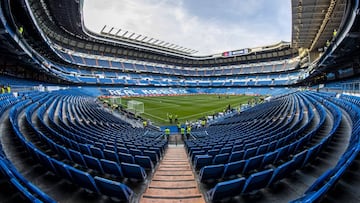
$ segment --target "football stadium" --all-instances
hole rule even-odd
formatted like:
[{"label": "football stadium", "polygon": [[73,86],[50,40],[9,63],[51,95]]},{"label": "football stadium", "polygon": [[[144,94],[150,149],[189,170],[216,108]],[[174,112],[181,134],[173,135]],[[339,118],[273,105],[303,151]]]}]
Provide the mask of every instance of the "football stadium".
[{"label": "football stadium", "polygon": [[[220,29],[209,30],[197,23],[200,18],[187,18],[178,10],[167,6],[170,1],[161,1],[146,12],[137,11],[136,16],[146,16],[147,19],[134,24],[140,30],[129,30],[125,27],[118,28],[110,22],[102,22],[101,29],[94,31],[85,24],[85,8],[91,0],[0,0],[0,130],[0,203],[23,202],[103,202],[157,203],[168,202],[234,202],[239,203],[294,202],[354,203],[360,200],[360,0],[291,0],[286,8],[290,17],[276,20],[270,17],[277,13],[259,13],[251,18],[264,17],[274,21],[250,26],[260,26],[261,33],[247,33],[235,39],[224,36],[220,41],[209,37]],[[215,6],[215,1],[205,1],[212,15],[226,15],[237,10],[245,15],[258,7],[254,4],[268,4],[279,1],[252,1],[252,7],[238,7]],[[151,4],[158,1],[115,1],[117,6],[105,1],[97,1],[98,8],[117,9],[124,19],[130,18],[128,8],[139,9],[139,4]],[[179,27],[186,30],[188,40],[177,40],[176,34],[152,35],[143,30],[150,27],[154,31]],[[170,28],[160,22],[155,24],[150,19],[158,13],[173,14],[186,24],[171,23]],[[276,28],[278,33],[289,32],[289,38],[265,44],[263,40],[274,33],[268,27]],[[285,21],[289,22],[289,29],[283,29],[274,23]],[[243,47],[230,48],[231,43],[236,47],[238,41],[251,42]],[[203,38],[208,45],[198,53],[201,42]],[[193,35],[195,28],[206,34]],[[108,13],[100,13],[95,16],[99,18]],[[190,2],[183,0],[181,6]],[[113,21],[126,22],[119,18]],[[194,9],[200,15],[201,9]]]}]

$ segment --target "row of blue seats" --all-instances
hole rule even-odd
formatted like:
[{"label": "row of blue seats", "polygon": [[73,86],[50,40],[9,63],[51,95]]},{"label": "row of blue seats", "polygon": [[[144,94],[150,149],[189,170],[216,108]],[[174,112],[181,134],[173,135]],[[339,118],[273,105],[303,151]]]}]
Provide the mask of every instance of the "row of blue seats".
[{"label": "row of blue seats", "polygon": [[319,201],[333,188],[342,177],[346,171],[352,164],[360,152],[360,105],[360,98],[358,97],[343,95],[341,95],[340,99],[336,99],[333,95],[324,93],[319,95],[332,101],[337,105],[341,107],[350,115],[352,122],[352,131],[350,140],[349,145],[347,149],[341,157],[335,167],[328,170],[324,173],[307,189],[302,197],[293,201],[293,203],[302,202],[312,202]]},{"label": "row of blue seats", "polygon": [[[261,139],[256,142],[257,143],[250,148],[246,148],[246,146],[244,151],[244,145],[235,145],[231,147],[225,147],[218,149],[212,149],[211,147],[195,148],[191,148],[189,153],[193,158],[194,160],[199,158],[204,159],[207,164],[216,164],[242,160],[243,159],[247,159],[251,157],[264,154],[268,152],[271,152],[289,142],[300,133],[297,131],[291,133],[285,133],[288,135],[284,137],[276,137],[268,139],[261,140]],[[206,154],[206,156],[196,158],[196,155],[200,155],[202,154]],[[202,167],[202,164],[198,167],[198,163],[194,163],[195,167],[198,168]],[[197,149],[199,151],[193,151]]]},{"label": "row of blue seats", "polygon": [[[49,147],[51,149],[62,158],[73,162],[78,164],[84,168],[88,168],[96,170],[98,173],[102,174],[106,173],[114,175],[117,177],[124,177],[133,179],[146,180],[146,174],[143,168],[151,170],[154,168],[153,164],[150,158],[146,156],[135,156],[135,157],[125,154],[108,153],[104,153],[101,151],[92,151],[95,153],[90,153],[90,150],[88,154],[84,154],[78,151],[72,149],[68,149],[63,146],[58,144],[51,139],[46,136],[42,133],[32,124],[31,120],[33,112],[37,106],[37,102],[28,107],[26,113],[26,118],[27,122],[36,133],[39,137],[39,139],[46,143]],[[132,172],[126,171],[127,167],[128,169],[130,164],[131,168],[137,168]],[[95,156],[101,153],[104,157]],[[87,145],[83,145],[86,147],[83,149],[93,149],[91,148],[87,148]],[[108,155],[105,158],[104,154]]]},{"label": "row of blue seats", "polygon": [[[217,140],[223,141],[226,140],[230,143],[236,142],[236,144],[240,142],[248,142],[248,144],[251,144],[255,141],[249,140],[252,138],[257,139],[260,134],[264,135],[269,132],[275,133],[280,132],[281,128],[279,127],[284,124],[282,123],[288,121],[284,119],[273,119],[278,116],[274,116],[280,113],[287,110],[288,109],[283,107],[281,112],[279,110],[272,112],[264,112],[261,116],[265,118],[253,118],[253,120],[249,122],[247,120],[230,124],[228,123],[226,124],[210,126],[210,127],[206,129],[207,135],[204,139],[200,139],[202,143],[199,143],[198,139],[194,144],[198,145],[201,144],[206,145],[217,144]],[[243,112],[241,115],[235,117],[248,117]],[[219,133],[225,136],[218,137]],[[271,119],[265,117],[267,114]],[[189,143],[187,143],[187,146],[190,147]],[[284,106],[285,107],[289,106]]]},{"label": "row of blue seats", "polygon": [[[82,134],[81,138],[88,136],[94,137],[98,140],[105,139],[104,136],[106,137],[107,131],[113,130],[115,129],[109,129],[107,130],[102,127],[102,125],[97,125],[95,129],[94,125],[89,125],[85,122],[79,123],[73,123],[72,121],[68,121],[69,124],[73,126],[70,127],[65,125],[63,121],[62,120],[63,127],[56,126],[53,121],[52,123],[54,124],[58,131],[63,132],[63,134],[70,133],[68,134],[77,133],[73,136],[76,136],[76,134]],[[125,144],[131,142],[135,142],[136,140],[136,144],[140,147],[144,147],[149,146],[154,147],[155,144],[156,146],[156,142],[159,143],[162,149],[163,152],[163,148],[166,142],[158,139],[162,135],[158,135],[158,137],[145,136],[141,136],[141,133],[144,134],[144,131],[140,132],[135,131],[135,133],[132,129],[131,133],[133,134],[128,138],[130,139],[123,138],[127,136],[125,134],[124,136],[124,131],[118,132],[113,135],[109,136],[112,138],[116,138],[116,134],[121,135],[118,139],[109,141],[113,142],[108,144],[113,144],[114,140],[118,146],[119,142],[119,141],[123,141]],[[74,121],[76,122],[79,120],[75,119]],[[84,133],[85,129],[88,132]],[[134,134],[138,135],[140,136],[134,136]],[[116,127],[117,126],[112,126],[112,128]],[[68,129],[63,129],[66,127]],[[60,117],[59,120],[61,121]],[[157,138],[158,141],[156,141]],[[103,136],[98,136],[101,135]]]},{"label": "row of blue seats", "polygon": [[31,101],[25,100],[17,104],[12,107],[9,115],[11,124],[15,133],[15,134],[26,148],[33,156],[36,160],[55,174],[72,182],[82,187],[94,192],[98,194],[104,194],[109,196],[113,196],[123,200],[128,200],[132,197],[133,193],[127,186],[119,182],[109,180],[104,178],[98,177],[92,177],[89,173],[85,172],[52,158],[37,148],[23,136],[19,129],[18,118],[19,113],[27,106],[31,104]]},{"label": "row of blue seats", "polygon": [[[83,146],[82,149],[83,153],[95,155],[99,158],[104,158],[105,154],[112,157],[117,156],[116,153],[127,154],[130,156],[140,155],[138,156],[149,156],[152,161],[156,164],[164,152],[166,142],[164,141],[153,143],[155,142],[148,141],[147,145],[140,143],[136,145],[121,145],[124,147],[115,147],[113,143],[106,144],[106,145],[99,140],[91,146]],[[55,134],[59,132],[64,132],[61,134],[66,134],[72,133],[67,131],[60,126],[58,126],[51,118],[50,120],[54,126],[56,124],[56,131],[52,130]],[[152,136],[148,136],[143,140],[147,140]],[[161,144],[159,148],[156,148],[156,144]],[[49,113],[49,117],[53,114]],[[42,120],[41,117],[40,115],[40,120]],[[98,134],[101,132],[97,132]],[[80,133],[81,131],[77,132]],[[47,127],[49,126],[44,126]],[[86,133],[89,134],[91,133]]]},{"label": "row of blue seats", "polygon": [[[59,119],[59,124],[55,123],[52,117],[54,113],[53,109],[49,111],[49,117],[51,126],[57,131],[65,135],[70,134],[74,140],[82,141],[83,137],[87,135],[84,134],[90,135],[95,137],[95,141],[87,141],[97,144],[102,150],[108,145],[114,145],[114,143],[110,143],[106,144],[100,142],[102,137],[107,136],[105,135],[109,133],[104,129],[102,128],[102,125],[97,125],[96,127],[93,125],[88,125],[82,126],[87,123],[81,122],[83,123],[74,123],[70,120],[68,120],[68,123],[73,125],[74,128],[68,126],[60,117],[60,112],[58,117]],[[163,152],[166,142],[162,140],[156,139],[161,137],[161,135],[153,136],[148,136],[150,135],[144,136],[140,134],[146,131],[140,131],[138,137],[136,133],[139,131],[132,131],[131,131],[134,135],[131,136],[131,139],[121,139],[111,140],[117,144],[126,147],[139,148],[143,151],[144,150],[150,150],[145,146],[155,147],[158,143],[161,150],[155,150],[158,151]],[[108,150],[112,150],[116,148],[108,146]],[[124,137],[123,131],[117,133]],[[136,137],[138,143],[130,143],[134,141]],[[125,143],[120,143],[119,141],[123,141]],[[111,126],[114,128],[117,126]],[[78,136],[79,133],[82,136]],[[111,135],[114,137],[116,135]],[[104,128],[107,128],[106,125]],[[77,121],[77,119],[74,120]],[[83,132],[86,131],[86,133]],[[117,129],[112,129],[115,130]]]},{"label": "row of blue seats", "polygon": [[[0,180],[8,182],[8,184],[12,186],[15,190],[19,192],[24,200],[25,201],[29,201],[39,203],[44,202],[48,202],[50,203],[55,201],[30,182],[25,179],[7,158],[4,152],[0,142]],[[3,113],[13,105],[19,102],[19,98],[14,97],[12,94],[4,94],[0,96],[0,101],[1,105],[0,106],[1,110],[0,112],[0,116],[3,116]]]},{"label": "row of blue seats", "polygon": [[[74,55],[59,51],[59,54],[64,57],[68,61],[80,65],[90,66],[95,67],[107,68],[131,71],[135,71],[155,73],[161,73],[173,75],[203,76],[226,75],[253,73],[266,72],[270,73],[293,69],[296,67],[296,63],[292,63],[284,61],[278,61],[281,63],[275,65],[271,64],[269,65],[255,64],[251,66],[245,67],[232,67],[234,68],[223,67],[220,69],[211,69],[202,70],[194,68],[192,69],[184,69],[178,68],[164,67],[149,65],[135,64],[126,62],[122,62],[111,60],[94,59],[90,58],[82,57]],[[74,72],[78,72],[77,69],[72,68],[68,67],[62,67],[65,71]],[[92,71],[81,71],[81,73],[85,73],[89,74]]]},{"label": "row of blue seats", "polygon": [[[263,180],[262,187],[258,187],[258,189],[262,188],[274,183],[274,180],[279,180],[285,177],[288,173],[303,167],[306,163],[315,158],[320,151],[327,145],[332,136],[339,126],[341,119],[341,113],[336,107],[336,106],[329,103],[325,103],[325,106],[332,110],[332,114],[334,117],[335,122],[330,133],[316,145],[293,156],[293,158],[274,169],[277,172],[272,175],[267,175],[270,179]],[[247,160],[243,160],[223,165],[206,166],[200,170],[200,180],[204,181],[223,178],[227,176],[235,175],[235,177],[241,174],[243,175],[253,170],[260,170],[265,167],[267,163],[263,164],[264,156],[256,156],[258,157],[253,157]],[[325,119],[325,110],[318,105],[314,99],[308,98],[317,108],[322,118],[317,127],[311,131],[306,135],[295,142],[289,144],[280,149],[284,150],[284,161],[290,155],[297,144],[303,145],[307,143],[320,127]],[[223,194],[225,187],[227,191],[233,191],[233,196],[245,193],[249,190],[247,189],[235,189],[231,187],[232,181],[225,181],[217,184],[213,189],[208,192],[208,197],[211,200],[215,200],[218,198],[223,198],[228,195],[227,193]],[[251,182],[251,178],[253,174],[252,173],[246,181]],[[269,156],[274,156],[270,151]],[[277,153],[276,157],[278,157],[280,153]],[[269,163],[274,165],[274,161]],[[262,173],[263,172],[258,172],[254,174]],[[299,149],[304,148],[300,146]],[[242,182],[245,182],[243,178]]]}]

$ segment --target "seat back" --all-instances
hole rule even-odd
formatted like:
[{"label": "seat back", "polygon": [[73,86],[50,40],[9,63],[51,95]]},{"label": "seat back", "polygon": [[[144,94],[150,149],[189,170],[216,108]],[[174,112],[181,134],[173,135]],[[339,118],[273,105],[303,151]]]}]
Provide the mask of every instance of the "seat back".
[{"label": "seat back", "polygon": [[121,183],[96,176],[94,179],[97,186],[102,194],[117,198],[121,200],[125,200],[126,202],[130,202],[130,201],[133,196],[133,191],[125,185]]},{"label": "seat back", "polygon": [[263,171],[250,175],[245,184],[244,188],[242,192],[245,193],[247,193],[252,192],[252,191],[261,189],[267,186],[268,185],[273,173],[273,169],[269,169],[264,171]]},{"label": "seat back", "polygon": [[113,175],[117,177],[123,177],[123,175],[120,165],[116,162],[108,160],[102,159],[101,158],[100,162],[105,173]]},{"label": "seat back", "polygon": [[145,180],[147,176],[145,170],[140,166],[136,164],[125,163],[121,163],[121,167],[124,177],[126,177],[130,179]]},{"label": "seat back", "polygon": [[202,168],[201,169],[199,174],[199,178],[201,182],[208,181],[206,180],[218,179],[222,178],[224,172],[225,166],[222,164],[218,164],[220,165],[216,165],[206,166]]},{"label": "seat back", "polygon": [[101,193],[100,192],[92,176],[91,176],[86,172],[81,171],[73,167],[68,167],[68,169],[72,177],[72,181],[76,184],[82,187],[97,193]]},{"label": "seat back", "polygon": [[135,163],[141,166],[145,169],[151,170],[155,167],[154,166],[151,160],[148,156],[145,156],[135,155]]},{"label": "seat back", "polygon": [[229,197],[233,197],[241,194],[241,190],[242,191],[246,180],[244,179],[246,178],[240,178],[232,180],[221,182],[217,184],[216,185],[215,187],[207,192],[207,196],[210,201],[214,201],[223,199]]},{"label": "seat back", "polygon": [[229,157],[229,153],[225,153],[223,154],[219,154],[215,156],[213,160],[213,164],[224,164],[228,162]]},{"label": "seat back", "polygon": [[96,158],[88,155],[83,155],[85,161],[88,168],[93,169],[99,172],[100,173],[104,173],[103,169],[99,160],[99,159]]},{"label": "seat back", "polygon": [[245,160],[239,160],[241,161],[231,162],[227,164],[225,164],[224,175],[224,177],[230,177],[236,175],[241,174],[245,165]]},{"label": "seat back", "polygon": [[244,155],[244,151],[243,150],[241,151],[236,151],[231,153],[229,158],[229,162],[233,162],[243,160]]}]

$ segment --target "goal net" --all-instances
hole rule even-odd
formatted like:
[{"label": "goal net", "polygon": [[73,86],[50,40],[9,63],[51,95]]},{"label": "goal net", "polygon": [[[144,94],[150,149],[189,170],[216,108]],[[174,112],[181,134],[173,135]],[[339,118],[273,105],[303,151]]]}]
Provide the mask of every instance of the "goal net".
[{"label": "goal net", "polygon": [[121,106],[121,97],[117,96],[113,96],[109,97],[109,106],[110,104],[112,108],[116,108],[120,106]]},{"label": "goal net", "polygon": [[113,96],[109,98],[111,103],[114,104],[121,105],[121,97],[115,97]]},{"label": "goal net", "polygon": [[144,103],[139,101],[133,100],[131,100],[127,102],[127,109],[132,112],[136,115],[138,115],[144,113]]}]

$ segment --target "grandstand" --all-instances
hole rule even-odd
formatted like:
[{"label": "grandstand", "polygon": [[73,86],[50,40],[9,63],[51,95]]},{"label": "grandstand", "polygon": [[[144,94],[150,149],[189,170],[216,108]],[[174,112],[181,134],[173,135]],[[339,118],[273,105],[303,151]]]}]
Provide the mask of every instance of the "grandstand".
[{"label": "grandstand", "polygon": [[[360,61],[360,0],[292,0],[292,43],[282,41],[276,44],[242,49],[207,56],[195,56],[192,49],[173,49],[171,45],[164,47],[141,40],[114,36],[110,31],[98,34],[86,29],[83,20],[83,0],[1,0],[0,5],[0,82],[2,89],[0,100],[0,202],[240,202],[360,202],[360,174],[359,170],[360,154],[360,88],[359,83]],[[107,107],[96,98],[100,96],[136,97],[186,95],[262,95],[267,97],[265,102],[254,103],[244,110],[230,109],[224,112],[225,116],[207,123],[184,129],[185,133],[176,132],[169,136],[155,125],[139,125],[138,115],[132,115],[124,109],[118,111]]]}]

